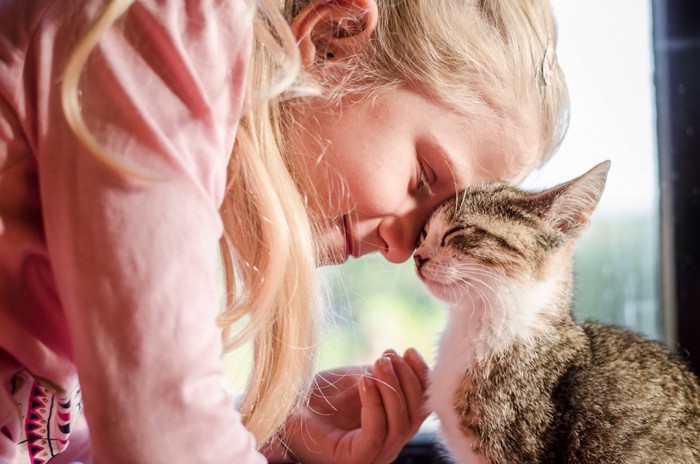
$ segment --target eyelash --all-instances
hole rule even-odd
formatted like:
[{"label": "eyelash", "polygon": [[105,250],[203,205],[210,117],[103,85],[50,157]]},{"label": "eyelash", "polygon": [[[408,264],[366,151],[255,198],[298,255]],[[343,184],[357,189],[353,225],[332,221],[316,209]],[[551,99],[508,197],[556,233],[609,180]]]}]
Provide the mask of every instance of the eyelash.
[{"label": "eyelash", "polygon": [[421,193],[431,193],[431,186],[429,178],[423,164],[421,162],[420,167],[420,175],[418,183],[418,191]]},{"label": "eyelash", "polygon": [[419,241],[421,241],[425,240],[426,237],[427,239],[427,232],[426,228],[423,228],[419,236]]}]

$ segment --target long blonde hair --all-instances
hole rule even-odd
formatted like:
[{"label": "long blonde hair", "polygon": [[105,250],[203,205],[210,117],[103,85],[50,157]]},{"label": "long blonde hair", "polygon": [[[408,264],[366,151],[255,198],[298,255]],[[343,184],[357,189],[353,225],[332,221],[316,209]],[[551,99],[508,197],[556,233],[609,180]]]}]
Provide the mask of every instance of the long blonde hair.
[{"label": "long blonde hair", "polygon": [[[255,22],[255,40],[246,93],[247,108],[239,127],[229,170],[229,188],[221,212],[226,232],[222,245],[227,277],[228,305],[219,320],[227,350],[254,339],[254,366],[241,408],[245,423],[262,445],[273,436],[289,413],[305,398],[313,372],[318,333],[319,313],[316,297],[315,250],[312,231],[316,226],[308,216],[306,206],[311,194],[298,186],[309,187],[303,173],[303,163],[286,147],[284,127],[292,122],[280,96],[284,91],[295,97],[309,89],[294,87],[300,69],[298,49],[287,24],[309,0],[260,0]],[[355,56],[333,65],[346,67],[339,80],[318,83],[326,99],[337,100],[348,94],[367,95],[408,85],[476,120],[489,121],[492,127],[508,127],[511,131],[501,134],[506,151],[531,150],[535,155],[513,169],[523,174],[549,158],[561,142],[568,123],[568,101],[564,77],[555,62],[548,84],[541,73],[550,34],[556,44],[556,28],[548,0],[378,0],[379,22],[371,41]],[[100,148],[85,128],[76,102],[77,82],[84,61],[101,34],[135,0],[113,0],[75,50],[65,76],[70,85],[63,85],[64,108],[71,125],[86,145],[99,154]]]},{"label": "long blonde hair", "polygon": [[[254,364],[241,408],[245,423],[261,444],[268,441],[293,409],[301,404],[313,378],[320,318],[316,296],[316,252],[304,197],[299,190],[283,155],[283,139],[280,129],[280,93],[294,89],[301,65],[296,42],[278,8],[271,0],[261,1],[255,25],[256,40],[247,81],[246,99],[248,110],[241,119],[230,169],[230,185],[221,212],[227,234],[225,243],[228,253],[224,254],[230,298],[228,308],[219,320],[230,347],[235,347],[250,339],[254,340]],[[249,319],[245,329],[233,335],[231,328],[243,318]],[[306,93],[309,89],[298,89],[296,93]]]}]

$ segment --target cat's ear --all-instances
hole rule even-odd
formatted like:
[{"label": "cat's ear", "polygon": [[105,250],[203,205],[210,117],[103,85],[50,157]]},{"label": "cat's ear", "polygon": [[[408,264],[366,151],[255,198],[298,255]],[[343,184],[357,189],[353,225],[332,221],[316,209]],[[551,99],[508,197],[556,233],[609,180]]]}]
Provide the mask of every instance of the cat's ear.
[{"label": "cat's ear", "polygon": [[299,48],[303,67],[308,71],[322,71],[324,63],[344,58],[354,54],[368,43],[378,21],[378,8],[375,0],[311,0],[293,19],[290,26],[296,38]]},{"label": "cat's ear", "polygon": [[531,200],[536,213],[557,230],[571,236],[576,236],[588,225],[590,217],[600,199],[604,189],[610,167],[610,161],[604,161],[596,166],[586,173],[577,178],[540,193],[534,194]]}]

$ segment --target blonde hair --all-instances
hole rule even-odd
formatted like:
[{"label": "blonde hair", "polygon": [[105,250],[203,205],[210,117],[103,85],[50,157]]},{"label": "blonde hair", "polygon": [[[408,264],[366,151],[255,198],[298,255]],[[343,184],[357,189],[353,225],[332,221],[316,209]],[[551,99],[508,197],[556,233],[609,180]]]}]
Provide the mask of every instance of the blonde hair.
[{"label": "blonde hair", "polygon": [[[221,212],[227,234],[222,242],[227,275],[228,305],[219,319],[227,350],[253,338],[255,363],[241,408],[246,425],[262,445],[274,435],[288,414],[304,400],[313,375],[319,320],[316,291],[314,227],[306,208],[310,195],[301,160],[286,148],[284,129],[291,122],[280,93],[296,96],[309,90],[292,86],[299,71],[299,55],[287,23],[307,4],[307,0],[258,0],[259,10],[255,20],[255,41],[246,90],[247,109],[241,121],[229,170],[229,188]],[[513,169],[524,173],[549,158],[561,141],[568,122],[568,104],[565,81],[559,67],[554,65],[552,81],[545,85],[541,71],[550,33],[554,36],[556,29],[547,0],[385,0],[378,0],[379,22],[370,42],[357,54],[332,66],[346,67],[340,79],[318,83],[330,102],[350,94],[367,96],[401,86],[410,85],[476,121],[485,121],[489,127],[509,127],[512,131],[503,135],[506,149],[532,151],[534,155]],[[112,0],[106,9],[107,18],[100,23],[98,19],[73,53],[64,78],[76,85],[63,85],[64,109],[75,132],[94,153],[100,150],[85,128],[77,104],[77,81],[84,61],[101,34],[134,0]],[[245,324],[243,330],[234,330],[242,320]],[[287,21],[281,19],[279,11],[284,11]]]},{"label": "blonde hair", "polygon": [[[229,253],[224,254],[230,298],[227,311],[219,318],[226,337],[232,333],[231,328],[243,318],[248,318],[247,328],[230,339],[230,346],[234,347],[252,338],[254,342],[254,363],[245,396],[240,408],[247,427],[263,445],[274,435],[289,413],[305,399],[314,372],[320,316],[317,299],[316,254],[305,198],[298,189],[282,151],[283,139],[280,129],[280,92],[293,90],[300,67],[299,53],[294,37],[276,5],[270,0],[261,1],[255,25],[256,38],[247,81],[246,100],[249,110],[241,118],[230,168],[230,185],[222,209]],[[301,88],[296,93],[304,93],[309,90]],[[267,89],[267,94],[261,96],[261,89]]]},{"label": "blonde hair", "polygon": [[[555,58],[551,66],[552,76],[545,82],[542,70],[548,45],[556,49],[557,29],[549,0],[434,0],[428,1],[378,0],[379,17],[377,27],[369,44],[356,55],[332,65],[343,68],[341,72],[327,73],[331,80],[322,83],[328,98],[338,101],[345,95],[370,95],[402,86],[409,86],[473,120],[479,130],[507,131],[492,135],[511,154],[512,168],[519,178],[546,161],[557,151],[568,126],[568,93],[564,76]],[[286,12],[289,19],[299,12],[308,0],[289,0]],[[519,158],[514,154],[523,152],[533,155]]]}]

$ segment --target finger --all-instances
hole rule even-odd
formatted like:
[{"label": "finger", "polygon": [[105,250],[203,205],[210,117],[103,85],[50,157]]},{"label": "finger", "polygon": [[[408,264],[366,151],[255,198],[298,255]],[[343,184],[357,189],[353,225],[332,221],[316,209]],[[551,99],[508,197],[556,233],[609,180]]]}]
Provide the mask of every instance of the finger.
[{"label": "finger", "polygon": [[430,369],[426,362],[415,348],[408,348],[404,354],[404,358],[413,370],[421,383],[423,390],[427,390],[429,382]]},{"label": "finger", "polygon": [[337,414],[336,406],[341,405],[345,409],[353,412],[350,417],[354,420],[354,424],[343,423],[354,428],[359,426],[361,402],[359,393],[360,387],[359,383],[361,378],[368,370],[369,366],[357,366],[355,367],[336,369],[322,372],[316,376],[316,382],[310,400],[310,404],[314,411],[323,414]]},{"label": "finger", "polygon": [[358,455],[367,458],[362,462],[371,462],[381,449],[384,443],[387,431],[387,421],[381,396],[378,389],[376,381],[368,376],[362,376],[360,384],[360,396],[362,405],[361,412],[361,428],[356,438]]},{"label": "finger", "polygon": [[428,415],[427,408],[424,407],[425,395],[425,390],[423,384],[414,370],[403,357],[393,354],[389,354],[394,370],[398,377],[405,399],[410,427],[410,434],[415,434],[423,421]]},{"label": "finger", "polygon": [[404,445],[411,437],[411,423],[409,419],[405,395],[402,389],[401,384],[389,356],[382,356],[375,364],[375,375],[377,379],[377,388],[381,396],[387,420],[387,432],[382,452],[378,461],[388,461],[396,456]]},{"label": "finger", "polygon": [[375,375],[379,382],[377,382],[379,391],[389,420],[389,428],[392,424],[392,418],[398,421],[407,419],[408,413],[404,398],[405,396],[399,377],[395,369],[391,358],[397,358],[397,355],[383,355],[375,362]]}]

